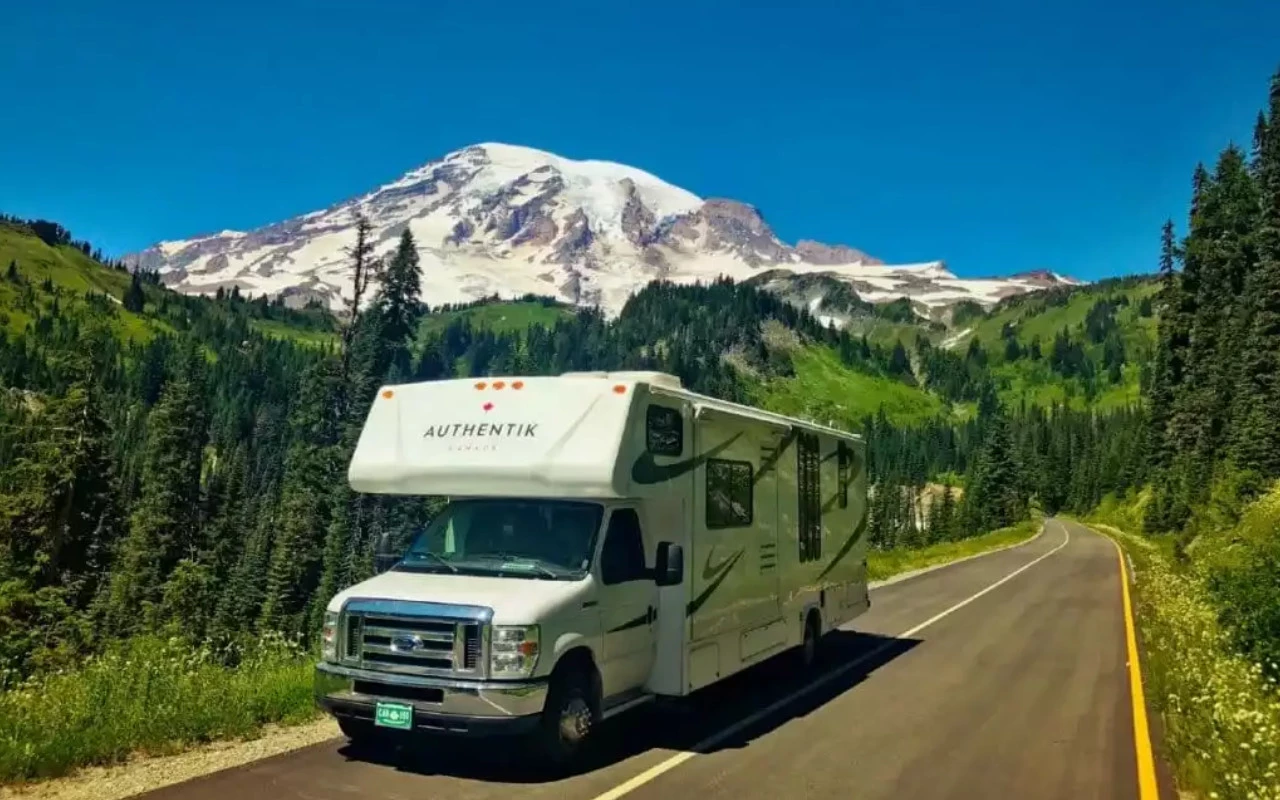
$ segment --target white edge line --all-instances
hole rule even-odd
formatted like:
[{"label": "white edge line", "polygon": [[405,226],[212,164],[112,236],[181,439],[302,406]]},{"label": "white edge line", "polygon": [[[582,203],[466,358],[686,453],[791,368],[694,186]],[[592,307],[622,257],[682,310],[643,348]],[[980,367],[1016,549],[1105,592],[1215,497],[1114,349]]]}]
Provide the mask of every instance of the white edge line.
[{"label": "white edge line", "polygon": [[1041,523],[1040,529],[1036,534],[1028,539],[953,560],[909,571],[892,576],[881,581],[876,581],[868,583],[868,591],[873,591],[919,576],[976,559],[1030,544],[1038,540],[1043,534],[1047,526],[1047,520]]},{"label": "white edge line", "polygon": [[898,643],[897,639],[907,638],[916,634],[985,595],[1064,548],[1071,541],[1067,526],[1059,524],[1065,536],[1062,543],[972,595],[853,660],[825,674],[806,686],[780,699],[697,743],[688,750],[680,752],[611,789],[591,799],[594,800],[616,800],[718,744],[777,712],[786,706],[858,667]]}]

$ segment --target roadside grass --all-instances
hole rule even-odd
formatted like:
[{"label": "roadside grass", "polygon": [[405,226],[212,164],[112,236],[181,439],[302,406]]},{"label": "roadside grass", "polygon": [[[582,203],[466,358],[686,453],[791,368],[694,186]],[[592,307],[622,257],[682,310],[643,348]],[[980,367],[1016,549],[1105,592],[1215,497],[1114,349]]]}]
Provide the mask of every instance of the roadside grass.
[{"label": "roadside grass", "polygon": [[1210,591],[1208,567],[1194,562],[1178,563],[1170,537],[1150,538],[1130,533],[1140,505],[1111,499],[1083,521],[1116,540],[1132,560],[1135,574],[1135,612],[1145,651],[1144,676],[1147,697],[1161,717],[1165,747],[1180,788],[1206,798],[1280,800],[1280,695],[1274,674],[1276,668],[1244,656],[1233,647],[1231,630],[1221,623],[1221,610]]},{"label": "roadside grass", "polygon": [[317,716],[312,695],[312,656],[280,638],[267,636],[245,648],[234,668],[221,665],[226,654],[190,646],[179,639],[142,638],[119,644],[103,654],[88,658],[76,669],[43,675],[0,692],[0,783],[18,783],[64,775],[78,767],[119,762],[135,754],[169,754],[206,741],[252,737],[267,723],[298,723]]},{"label": "roadside grass", "polygon": [[872,550],[868,554],[868,581],[883,580],[902,573],[945,563],[1025,541],[1036,535],[1042,524],[1041,519],[1033,519],[1015,525],[963,540],[942,542],[919,549]]}]

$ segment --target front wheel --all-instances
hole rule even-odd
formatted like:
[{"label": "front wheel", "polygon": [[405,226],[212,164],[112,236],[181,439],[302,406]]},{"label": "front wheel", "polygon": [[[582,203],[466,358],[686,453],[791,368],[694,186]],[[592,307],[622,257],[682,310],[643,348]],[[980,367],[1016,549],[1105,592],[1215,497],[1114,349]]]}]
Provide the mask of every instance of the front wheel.
[{"label": "front wheel", "polygon": [[556,769],[569,766],[580,758],[591,742],[597,720],[588,679],[578,669],[560,674],[553,679],[536,735],[538,748]]}]

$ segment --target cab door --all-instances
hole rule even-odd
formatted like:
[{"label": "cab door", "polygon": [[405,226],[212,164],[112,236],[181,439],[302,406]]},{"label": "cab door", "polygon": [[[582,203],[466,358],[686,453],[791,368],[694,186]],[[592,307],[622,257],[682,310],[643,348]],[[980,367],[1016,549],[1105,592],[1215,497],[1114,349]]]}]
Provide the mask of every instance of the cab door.
[{"label": "cab door", "polygon": [[640,517],[634,507],[619,507],[612,510],[601,551],[599,604],[603,631],[603,661],[602,670],[603,692],[606,698],[641,687],[647,680],[655,659],[656,589],[652,569],[647,565]]}]

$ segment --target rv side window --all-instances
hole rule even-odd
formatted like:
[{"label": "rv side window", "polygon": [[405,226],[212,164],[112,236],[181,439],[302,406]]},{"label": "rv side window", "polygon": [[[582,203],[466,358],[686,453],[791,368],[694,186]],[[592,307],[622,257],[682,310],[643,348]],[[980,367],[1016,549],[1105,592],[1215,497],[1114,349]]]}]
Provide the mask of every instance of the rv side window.
[{"label": "rv side window", "polygon": [[706,464],[706,525],[708,529],[715,529],[751,526],[753,519],[753,468],[749,462],[709,459]]},{"label": "rv side window", "polygon": [[601,558],[601,578],[605,586],[648,578],[649,574],[646,564],[642,532],[637,513],[632,509],[615,509],[611,515]]},{"label": "rv side window", "polygon": [[838,508],[845,509],[848,505],[848,489],[850,481],[850,471],[852,451],[842,440],[838,445]]},{"label": "rv side window", "polygon": [[683,448],[683,420],[679,410],[657,405],[649,405],[646,415],[646,431],[647,449],[652,455],[673,456],[681,455]]},{"label": "rv side window", "polygon": [[799,559],[802,563],[816,560],[821,557],[822,532],[822,510],[820,480],[820,444],[817,434],[801,433],[797,442],[797,471],[799,547]]}]

